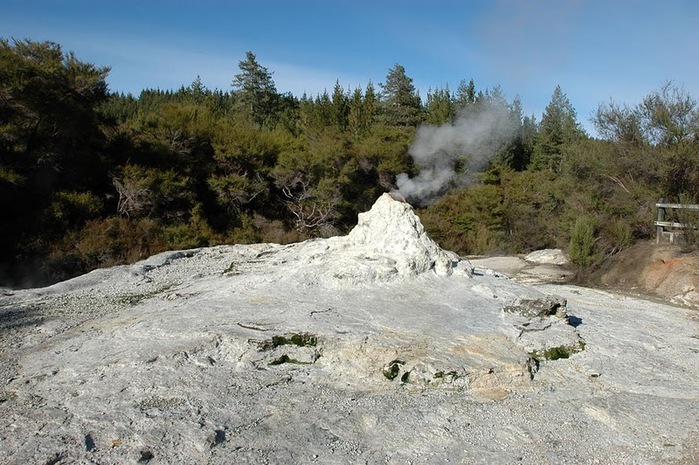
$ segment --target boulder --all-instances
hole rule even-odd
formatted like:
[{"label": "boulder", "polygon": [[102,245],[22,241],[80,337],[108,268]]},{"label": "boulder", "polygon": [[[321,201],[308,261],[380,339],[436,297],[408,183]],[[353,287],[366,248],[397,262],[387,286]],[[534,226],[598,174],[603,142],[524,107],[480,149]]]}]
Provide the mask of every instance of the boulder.
[{"label": "boulder", "polygon": [[532,263],[548,265],[567,265],[569,262],[567,258],[561,249],[544,249],[540,250],[534,251],[524,257],[525,260]]}]

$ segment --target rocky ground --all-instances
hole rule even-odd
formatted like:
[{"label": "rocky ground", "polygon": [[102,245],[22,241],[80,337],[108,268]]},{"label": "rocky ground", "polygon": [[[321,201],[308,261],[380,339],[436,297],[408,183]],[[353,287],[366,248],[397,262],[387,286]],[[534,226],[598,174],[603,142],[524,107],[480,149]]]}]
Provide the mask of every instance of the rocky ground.
[{"label": "rocky ground", "polygon": [[443,250],[429,238],[409,206],[384,195],[348,236],[288,245],[225,246],[161,254],[137,264],[101,270],[43,289],[5,291],[0,298],[0,463],[308,463],[691,464],[699,462],[699,317],[695,310],[619,293],[570,285],[566,264],[537,263],[540,258],[465,260]]},{"label": "rocky ground", "polygon": [[589,287],[613,291],[699,309],[699,250],[695,247],[689,247],[680,244],[658,243],[654,240],[640,241],[612,257],[596,270],[583,276],[578,276],[575,271],[575,267],[569,264],[561,251],[556,249],[536,251],[526,256],[482,257],[474,257],[470,261],[476,265],[493,269],[516,282],[528,284],[555,283],[576,283]]}]

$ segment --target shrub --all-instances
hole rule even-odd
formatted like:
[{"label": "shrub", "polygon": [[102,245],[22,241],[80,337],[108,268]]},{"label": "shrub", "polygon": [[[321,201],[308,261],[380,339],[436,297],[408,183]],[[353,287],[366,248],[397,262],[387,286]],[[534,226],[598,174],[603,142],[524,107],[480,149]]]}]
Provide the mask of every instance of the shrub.
[{"label": "shrub", "polygon": [[50,214],[52,218],[58,225],[64,229],[78,225],[82,225],[86,221],[99,215],[102,211],[104,206],[101,198],[93,193],[89,192],[61,191],[57,191],[53,196],[50,209]]},{"label": "shrub", "polygon": [[582,267],[589,267],[594,261],[594,248],[596,240],[595,235],[595,226],[594,222],[591,218],[584,216],[580,216],[576,221],[572,229],[571,234],[569,250],[569,258],[572,263]]}]

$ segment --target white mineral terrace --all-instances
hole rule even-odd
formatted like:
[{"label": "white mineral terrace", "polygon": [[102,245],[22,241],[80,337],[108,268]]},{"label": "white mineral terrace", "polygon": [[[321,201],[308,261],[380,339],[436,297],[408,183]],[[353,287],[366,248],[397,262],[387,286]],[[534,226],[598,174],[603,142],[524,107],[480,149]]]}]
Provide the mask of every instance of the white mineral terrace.
[{"label": "white mineral terrace", "polygon": [[523,285],[441,249],[427,234],[411,207],[384,194],[349,235],[288,245],[266,244],[225,246],[164,253],[133,265],[104,269],[43,289],[4,291],[0,296],[0,464],[133,463],[228,464],[232,463],[547,464],[699,464],[699,319],[697,311],[570,285]]}]

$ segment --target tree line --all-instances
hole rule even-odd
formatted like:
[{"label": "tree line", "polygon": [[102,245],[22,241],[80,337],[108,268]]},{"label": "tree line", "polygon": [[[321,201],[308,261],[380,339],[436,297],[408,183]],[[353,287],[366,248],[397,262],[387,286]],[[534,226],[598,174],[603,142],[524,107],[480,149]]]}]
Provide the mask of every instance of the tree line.
[{"label": "tree line", "polygon": [[[467,115],[498,108],[507,114],[514,131],[467,186],[453,181],[438,200],[418,210],[430,234],[445,247],[463,254],[512,253],[553,246],[566,248],[579,266],[593,266],[627,246],[652,234],[653,204],[660,196],[685,201],[697,198],[699,187],[699,112],[695,98],[669,82],[634,106],[613,102],[601,104],[593,120],[601,138],[586,135],[561,87],[556,87],[540,120],[524,115],[518,97],[509,102],[499,86],[478,91],[473,80],[461,82],[456,89],[430,89],[423,100],[403,66],[396,64],[389,69],[384,82],[351,89],[336,81],[330,91],[299,97],[278,92],[271,73],[250,51],[239,63],[229,90],[207,89],[199,78],[177,90],[144,89],[138,96],[110,92],[105,81],[110,69],[81,61],[56,43],[0,39],[0,204],[3,213],[0,228],[0,283],[14,286],[47,284],[99,267],[132,262],[161,251],[230,243],[291,242],[313,237],[346,233],[356,222],[356,213],[367,210],[381,193],[395,189],[398,174],[417,175],[420,169],[408,152],[419,127],[452,125]],[[479,154],[463,153],[464,160]]]}]

